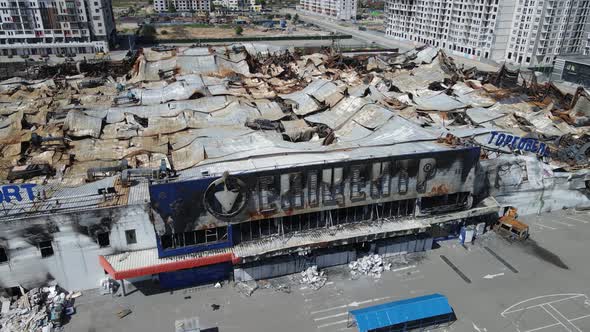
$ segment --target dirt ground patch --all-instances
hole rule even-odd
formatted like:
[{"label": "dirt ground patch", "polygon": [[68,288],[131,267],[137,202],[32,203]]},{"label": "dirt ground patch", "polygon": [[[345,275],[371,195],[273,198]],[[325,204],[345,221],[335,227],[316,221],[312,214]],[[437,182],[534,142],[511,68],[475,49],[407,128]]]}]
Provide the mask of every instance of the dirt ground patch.
[{"label": "dirt ground patch", "polygon": [[[157,30],[159,39],[177,39],[212,38],[226,38],[237,37],[233,26],[201,27],[195,27],[188,25],[175,25],[177,26],[158,27]],[[289,28],[286,30],[274,29],[270,29],[262,27],[243,27],[243,31],[242,36],[272,36],[295,35],[306,35],[311,36],[324,35],[327,33],[320,31],[316,31],[304,28]]]}]

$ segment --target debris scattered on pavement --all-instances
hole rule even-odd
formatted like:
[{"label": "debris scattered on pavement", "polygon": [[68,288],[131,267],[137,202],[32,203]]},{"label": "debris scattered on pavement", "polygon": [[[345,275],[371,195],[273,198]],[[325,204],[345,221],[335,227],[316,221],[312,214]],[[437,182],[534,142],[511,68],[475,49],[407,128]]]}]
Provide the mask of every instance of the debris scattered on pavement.
[{"label": "debris scattered on pavement", "polygon": [[391,270],[392,263],[384,264],[381,256],[376,254],[363,257],[360,259],[349,263],[350,271],[353,279],[357,278],[361,275],[368,275],[376,278],[380,278],[381,274],[385,271]]},{"label": "debris scattered on pavement", "polygon": [[305,270],[301,272],[301,279],[299,283],[309,285],[313,290],[317,290],[324,286],[327,280],[327,277],[323,271],[318,272],[317,266],[312,266]]},{"label": "debris scattered on pavement", "polygon": [[117,316],[121,319],[127,316],[133,312],[128,308],[126,308],[117,312]]},{"label": "debris scattered on pavement", "polygon": [[[288,294],[292,293],[291,292],[291,287],[288,282],[287,283],[285,279],[277,278],[279,279],[269,280],[260,280],[257,282],[260,289],[272,289],[278,292],[282,292]],[[294,282],[290,278],[289,282]]]},{"label": "debris scattered on pavement", "polygon": [[15,301],[11,303],[10,299],[4,298],[0,299],[2,303],[2,311],[0,315],[0,332],[23,332],[54,331],[54,327],[59,327],[61,326],[64,315],[71,315],[75,313],[73,306],[74,299],[82,295],[80,292],[69,293],[57,286],[33,288]]},{"label": "debris scattered on pavement", "polygon": [[247,296],[251,296],[253,292],[257,289],[258,289],[258,285],[257,282],[252,280],[253,281],[239,282],[234,285],[238,292]]}]

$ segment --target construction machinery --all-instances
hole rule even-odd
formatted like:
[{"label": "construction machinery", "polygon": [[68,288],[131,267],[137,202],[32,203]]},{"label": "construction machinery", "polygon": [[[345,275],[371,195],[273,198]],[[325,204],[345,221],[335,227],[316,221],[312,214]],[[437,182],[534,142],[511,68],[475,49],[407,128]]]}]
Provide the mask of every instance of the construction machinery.
[{"label": "construction machinery", "polygon": [[528,239],[529,235],[529,226],[521,221],[517,220],[518,216],[517,209],[513,207],[508,207],[503,216],[499,218],[498,223],[493,226],[493,229],[499,234],[507,238],[522,241]]}]

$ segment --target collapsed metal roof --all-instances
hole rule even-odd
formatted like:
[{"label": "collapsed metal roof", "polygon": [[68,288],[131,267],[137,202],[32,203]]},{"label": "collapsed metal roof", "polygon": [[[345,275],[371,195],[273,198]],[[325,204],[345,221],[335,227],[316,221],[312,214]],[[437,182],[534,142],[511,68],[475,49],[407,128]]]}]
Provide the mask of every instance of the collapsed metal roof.
[{"label": "collapsed metal roof", "polygon": [[[513,153],[511,145],[495,146],[486,138],[493,132],[503,132],[513,136],[535,138],[554,147],[545,159],[561,167],[582,167],[588,164],[587,150],[590,96],[583,88],[568,92],[556,85],[541,86],[506,68],[496,73],[485,73],[470,69],[459,69],[443,51],[427,47],[399,54],[343,56],[333,53],[301,55],[291,49],[257,44],[212,47],[178,48],[168,52],[143,51],[127,75],[119,77],[55,77],[51,79],[30,81],[18,77],[0,83],[0,178],[6,181],[15,166],[48,165],[54,172],[41,172],[26,179],[13,177],[11,181],[78,186],[85,183],[88,169],[118,165],[124,159],[131,168],[158,168],[162,160],[183,177],[199,176],[202,171],[213,173],[326,162],[376,156],[384,156],[453,149],[458,145],[481,145],[488,159],[494,153]],[[575,157],[557,153],[561,144],[572,150]],[[448,135],[459,137],[461,141],[449,141]]]}]

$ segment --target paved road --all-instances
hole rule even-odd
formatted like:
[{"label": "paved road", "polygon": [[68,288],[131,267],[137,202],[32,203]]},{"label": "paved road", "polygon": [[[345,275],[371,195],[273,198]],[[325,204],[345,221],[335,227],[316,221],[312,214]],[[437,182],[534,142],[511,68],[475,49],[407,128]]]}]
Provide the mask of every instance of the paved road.
[{"label": "paved road", "polygon": [[[464,247],[453,240],[440,243],[440,247],[423,254],[399,258],[393,270],[385,273],[378,280],[367,276],[352,281],[346,267],[328,269],[328,284],[317,292],[301,285],[293,285],[289,294],[269,289],[258,289],[250,298],[240,294],[227,285],[220,289],[211,287],[188,289],[147,296],[138,291],[125,298],[85,294],[76,301],[76,313],[65,327],[65,331],[139,331],[171,331],[175,320],[199,315],[203,327],[218,327],[220,332],[235,331],[325,332],[356,331],[355,327],[348,327],[348,310],[395,300],[439,292],[448,297],[459,320],[445,331],[454,332],[573,332],[590,331],[590,285],[588,279],[590,268],[587,243],[590,236],[590,214],[586,212],[561,211],[522,219],[531,225],[531,240],[524,244],[509,242],[491,233]],[[121,321],[114,314],[123,307],[130,307],[133,313]],[[210,304],[217,304],[222,307],[214,312]],[[277,283],[286,282],[284,278],[273,281]]]},{"label": "paved road", "polygon": [[[387,48],[398,48],[402,51],[406,51],[425,44],[409,41],[399,41],[388,37],[383,33],[375,31],[361,31],[355,26],[351,27],[342,25],[335,21],[327,19],[325,17],[306,15],[297,12],[301,20],[308,23],[314,24],[324,29],[345,34],[349,34],[353,36],[353,38],[362,41],[370,41]],[[465,65],[465,67],[472,67],[474,66],[483,71],[496,71],[499,67],[499,65],[488,63],[484,63],[459,56],[453,56],[456,63]],[[284,12],[294,15],[296,12],[287,8]]]}]

